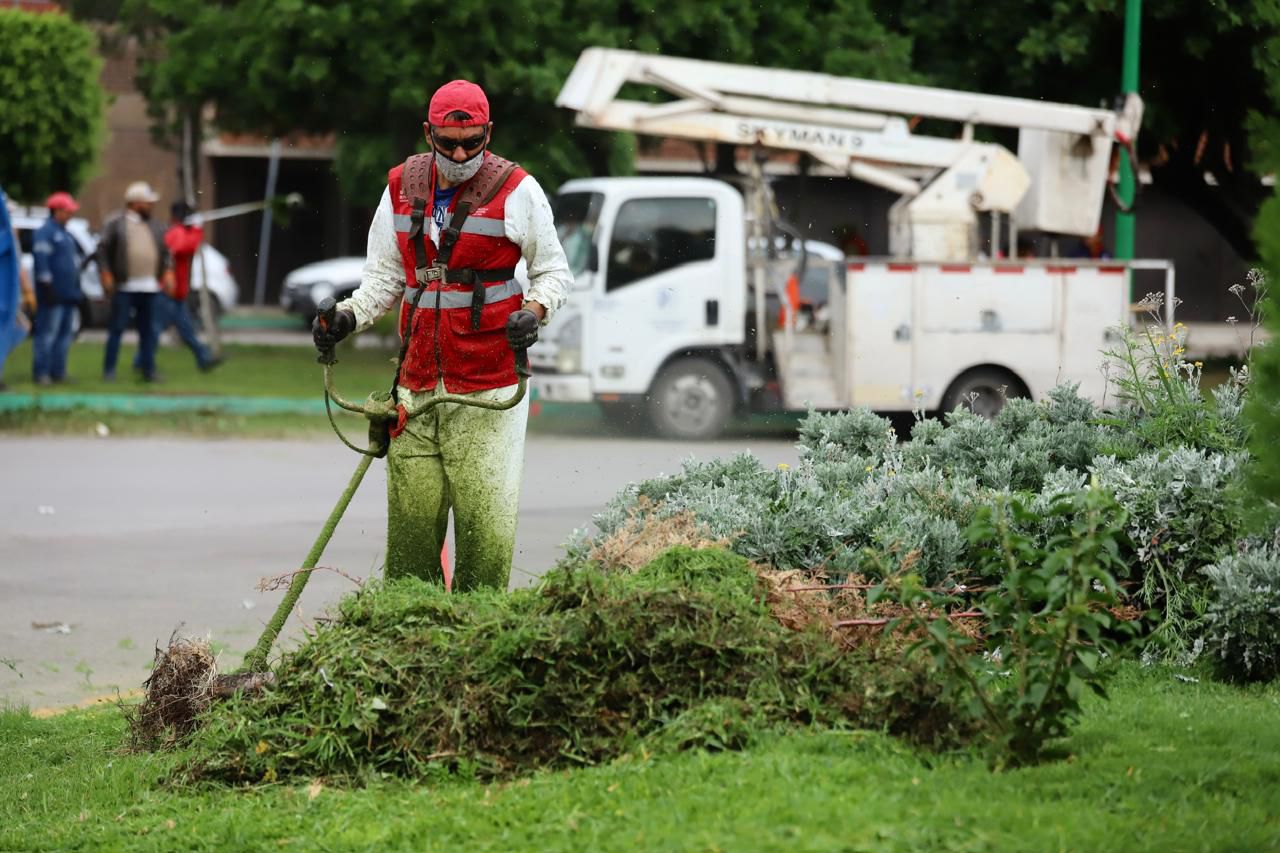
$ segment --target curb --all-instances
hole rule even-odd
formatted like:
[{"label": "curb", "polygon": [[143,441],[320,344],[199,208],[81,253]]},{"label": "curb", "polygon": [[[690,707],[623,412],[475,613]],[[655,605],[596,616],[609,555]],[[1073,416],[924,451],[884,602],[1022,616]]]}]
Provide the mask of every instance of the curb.
[{"label": "curb", "polygon": [[181,412],[201,412],[246,415],[269,414],[293,414],[324,415],[324,402],[318,399],[263,398],[208,395],[172,396],[132,394],[58,393],[0,395],[0,412],[41,411],[66,411],[79,409],[118,414],[159,414]]},{"label": "curb", "polygon": [[144,695],[143,691],[136,689],[118,693],[106,694],[87,698],[73,704],[62,706],[53,706],[30,709],[28,714],[35,719],[45,719],[61,715],[78,710],[83,710],[115,703],[120,700],[128,700],[138,698]]}]

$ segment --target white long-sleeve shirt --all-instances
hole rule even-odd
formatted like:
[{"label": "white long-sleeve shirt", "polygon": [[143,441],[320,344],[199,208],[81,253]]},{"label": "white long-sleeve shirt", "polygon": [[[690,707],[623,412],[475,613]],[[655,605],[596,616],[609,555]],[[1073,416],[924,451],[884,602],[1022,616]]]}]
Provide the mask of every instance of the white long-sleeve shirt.
[{"label": "white long-sleeve shirt", "polygon": [[[504,234],[520,248],[526,271],[528,285],[524,298],[542,305],[548,318],[564,303],[573,280],[565,254],[557,236],[551,207],[543,190],[532,176],[525,176],[507,198],[504,210]],[[361,332],[401,302],[406,284],[405,272],[394,226],[393,210],[388,189],[385,188],[368,233],[367,254],[360,285],[350,298],[341,303],[353,310],[357,323],[356,330]],[[438,246],[439,231],[431,217],[426,216],[431,241]]]}]

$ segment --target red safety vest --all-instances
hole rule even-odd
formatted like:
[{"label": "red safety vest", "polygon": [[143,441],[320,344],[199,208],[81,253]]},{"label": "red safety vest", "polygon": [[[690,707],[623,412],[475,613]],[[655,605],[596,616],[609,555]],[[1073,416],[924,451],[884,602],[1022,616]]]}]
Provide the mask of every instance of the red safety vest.
[{"label": "red safety vest", "polygon": [[[427,259],[419,264],[411,231],[413,200],[403,189],[403,173],[415,158],[390,170],[388,183],[398,244],[405,272],[406,287],[400,313],[400,336],[411,335],[398,384],[412,391],[429,391],[442,380],[448,393],[469,393],[516,384],[514,355],[504,332],[508,317],[523,304],[522,290],[512,274],[522,255],[519,246],[505,236],[505,201],[527,174],[522,168],[487,153],[484,169],[512,167],[489,200],[474,208],[463,222],[447,264],[447,274],[441,280],[437,264],[439,248],[426,236],[421,242]],[[426,189],[419,180],[418,190],[425,193],[424,227],[429,229],[436,174],[432,160]],[[484,179],[479,174],[459,187],[450,205],[450,217],[472,184]],[[421,267],[428,280],[419,284],[417,270]],[[406,329],[412,312],[413,330]],[[428,168],[420,159],[417,168]],[[416,310],[409,309],[416,297]]]}]

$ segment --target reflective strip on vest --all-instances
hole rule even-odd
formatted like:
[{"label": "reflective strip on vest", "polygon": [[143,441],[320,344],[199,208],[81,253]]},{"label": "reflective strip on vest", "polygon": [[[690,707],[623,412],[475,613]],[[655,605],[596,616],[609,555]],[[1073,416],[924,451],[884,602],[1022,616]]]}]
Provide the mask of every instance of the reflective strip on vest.
[{"label": "reflective strip on vest", "polygon": [[[512,279],[500,284],[485,288],[485,304],[499,302],[524,293],[517,279]],[[469,308],[472,303],[472,292],[468,290],[459,291],[452,290],[448,291],[440,291],[440,309]],[[418,310],[434,310],[436,306],[436,298],[433,291],[428,291],[418,303]],[[403,300],[406,304],[411,303],[415,295],[421,288],[414,286],[405,287]]]},{"label": "reflective strip on vest", "polygon": [[[469,216],[464,223],[460,233],[491,237],[505,237],[505,226],[503,221],[498,219]],[[409,234],[411,226],[411,216],[407,214],[393,214],[394,225],[396,232]],[[447,229],[452,214],[444,222]]]}]

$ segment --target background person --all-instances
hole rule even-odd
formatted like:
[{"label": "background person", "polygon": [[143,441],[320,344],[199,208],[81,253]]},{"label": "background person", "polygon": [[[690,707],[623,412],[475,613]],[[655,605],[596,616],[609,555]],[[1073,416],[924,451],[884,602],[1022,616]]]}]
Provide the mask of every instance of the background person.
[{"label": "background person", "polygon": [[145,382],[157,381],[155,361],[156,331],[154,314],[157,294],[173,289],[172,268],[162,229],[152,218],[152,211],[159,196],[145,181],[130,184],[125,193],[125,210],[106,221],[98,248],[99,265],[104,289],[111,297],[111,311],[103,368],[104,380],[114,382],[121,338],[132,315],[139,337],[139,368]]},{"label": "background person", "polygon": [[4,375],[4,365],[10,352],[26,337],[28,329],[26,312],[35,312],[34,293],[21,264],[20,244],[9,214],[7,195],[0,187],[0,390],[5,390]]},{"label": "background person", "polygon": [[173,287],[170,293],[160,292],[156,304],[156,339],[171,326],[175,327],[180,339],[194,354],[198,368],[202,371],[208,371],[220,364],[222,359],[213,356],[207,346],[199,340],[187,303],[194,258],[204,238],[203,226],[198,221],[188,222],[193,213],[186,201],[177,201],[171,207],[171,221],[163,239],[171,255],[173,268]]},{"label": "background person", "polygon": [[75,322],[81,300],[79,251],[74,239],[67,231],[66,225],[80,206],[67,192],[54,192],[46,202],[50,217],[34,232],[32,249],[37,307],[32,332],[33,356],[33,379],[38,386],[66,381],[67,355],[75,334]]}]

